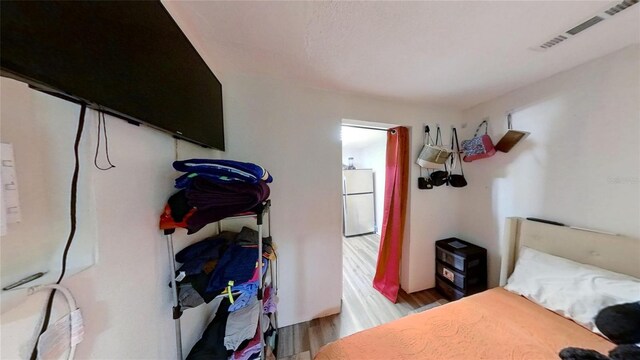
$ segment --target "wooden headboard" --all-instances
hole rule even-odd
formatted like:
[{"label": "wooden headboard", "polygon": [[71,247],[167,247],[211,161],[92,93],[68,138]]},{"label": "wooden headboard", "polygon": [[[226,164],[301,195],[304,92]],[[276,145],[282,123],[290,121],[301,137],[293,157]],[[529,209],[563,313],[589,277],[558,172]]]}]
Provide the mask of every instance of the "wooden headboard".
[{"label": "wooden headboard", "polygon": [[553,255],[616,272],[625,274],[640,278],[640,240],[622,236],[612,235],[531,221],[521,218],[509,217],[505,224],[505,232],[502,255],[500,278],[500,286],[504,286],[515,265],[520,247],[525,246]]}]

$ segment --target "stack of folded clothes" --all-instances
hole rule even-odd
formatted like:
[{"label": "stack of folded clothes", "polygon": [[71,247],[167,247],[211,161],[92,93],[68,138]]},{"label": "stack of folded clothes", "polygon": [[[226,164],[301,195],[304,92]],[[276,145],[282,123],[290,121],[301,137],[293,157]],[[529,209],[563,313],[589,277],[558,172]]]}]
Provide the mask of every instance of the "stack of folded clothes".
[{"label": "stack of folded clothes", "polygon": [[229,160],[191,159],[172,163],[175,169],[185,173],[175,180],[175,187],[181,190],[171,196],[161,216],[160,229],[173,229],[179,227],[187,228],[189,234],[195,233],[206,225],[233,215],[251,211],[268,199],[270,192],[268,184],[273,181],[271,175],[260,165]]},{"label": "stack of folded clothes", "polygon": [[[218,295],[229,291],[237,297],[231,307],[232,311],[244,307],[250,298],[257,295],[259,281],[257,264],[258,252],[257,246],[258,232],[244,226],[240,233],[225,231],[218,235],[203,240],[190,245],[175,255],[175,261],[182,264],[177,271],[177,275],[181,280],[177,282],[179,302],[182,309],[195,307],[203,303],[208,303]],[[265,274],[268,269],[270,259],[275,258],[271,237],[265,237],[263,241],[262,273]]]},{"label": "stack of folded clothes", "polygon": [[[263,298],[259,300],[257,296],[260,284],[258,264],[258,232],[244,226],[239,234],[226,231],[190,245],[175,255],[175,260],[182,264],[177,271],[179,304],[182,310],[210,302],[214,305],[216,316],[204,333],[202,339],[193,347],[187,359],[232,359],[246,360],[256,358],[261,350],[257,326],[262,307],[263,312],[262,330],[266,340],[271,346],[275,348],[275,329],[268,314],[275,313],[277,300],[270,286],[266,285]],[[275,255],[271,237],[263,238],[262,273],[266,274]]]}]

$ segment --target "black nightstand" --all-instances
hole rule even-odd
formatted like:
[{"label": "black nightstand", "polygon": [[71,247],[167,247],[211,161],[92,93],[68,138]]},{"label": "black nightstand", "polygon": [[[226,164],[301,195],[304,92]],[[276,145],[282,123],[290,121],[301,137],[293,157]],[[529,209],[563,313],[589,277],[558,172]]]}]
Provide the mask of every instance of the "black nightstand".
[{"label": "black nightstand", "polygon": [[463,297],[483,291],[487,289],[487,264],[486,249],[457,238],[449,238],[436,241],[436,288],[446,297],[451,300],[457,300]]}]

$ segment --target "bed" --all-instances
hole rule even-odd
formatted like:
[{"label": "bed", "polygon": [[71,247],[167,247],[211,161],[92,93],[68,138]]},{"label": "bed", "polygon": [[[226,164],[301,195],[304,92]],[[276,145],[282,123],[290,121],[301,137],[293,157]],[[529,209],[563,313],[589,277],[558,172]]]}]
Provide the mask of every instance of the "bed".
[{"label": "bed", "polygon": [[[473,296],[391,322],[344,338],[324,346],[316,356],[316,360],[335,359],[492,359],[558,359],[558,352],[568,346],[594,349],[605,354],[615,346],[605,338],[521,296],[498,287]],[[505,285],[514,268],[522,246],[581,263],[640,278],[640,241],[634,239],[533,222],[519,218],[508,218],[506,222],[501,266],[500,285]]]}]

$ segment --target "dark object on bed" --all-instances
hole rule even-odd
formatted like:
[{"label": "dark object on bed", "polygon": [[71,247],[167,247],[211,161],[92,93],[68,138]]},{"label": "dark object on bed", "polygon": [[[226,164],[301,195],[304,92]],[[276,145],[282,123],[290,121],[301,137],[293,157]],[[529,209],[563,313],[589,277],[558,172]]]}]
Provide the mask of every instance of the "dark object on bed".
[{"label": "dark object on bed", "polygon": [[618,346],[609,352],[609,356],[611,360],[640,360],[640,348],[636,345],[628,344],[624,344]]},{"label": "dark object on bed", "polygon": [[610,306],[601,310],[596,317],[595,321],[599,330],[613,342],[619,346],[610,351],[608,357],[593,350],[569,347],[560,351],[559,355],[561,359],[566,360],[636,360],[640,359],[640,347],[634,344],[640,343],[640,302],[635,302]]},{"label": "dark object on bed", "polygon": [[487,272],[486,249],[457,238],[449,238],[436,241],[436,288],[446,297],[451,300],[457,300],[463,297],[483,291],[487,289]]},{"label": "dark object on bed", "polygon": [[559,354],[560,358],[564,360],[610,360],[610,358],[594,350],[577,348],[570,347],[562,350]]},{"label": "dark object on bed", "polygon": [[616,344],[635,344],[640,343],[640,301],[633,303],[629,303],[616,305],[605,308],[598,313],[595,320],[596,325],[604,335]]},{"label": "dark object on bed", "polygon": [[625,345],[620,345],[610,351],[608,357],[594,350],[584,349],[570,347],[562,350],[559,355],[562,360],[636,360],[640,359],[640,347],[630,344],[623,344]]}]

